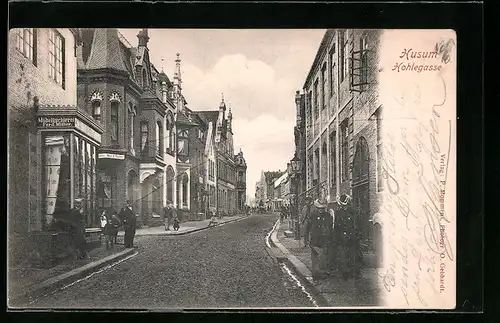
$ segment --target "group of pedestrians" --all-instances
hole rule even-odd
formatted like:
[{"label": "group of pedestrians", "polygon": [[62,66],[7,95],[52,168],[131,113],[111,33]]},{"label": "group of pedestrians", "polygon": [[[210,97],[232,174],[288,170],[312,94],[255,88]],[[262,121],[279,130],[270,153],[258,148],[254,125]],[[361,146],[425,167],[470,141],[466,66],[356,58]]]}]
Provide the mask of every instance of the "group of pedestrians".
[{"label": "group of pedestrians", "polygon": [[106,245],[110,244],[115,245],[118,233],[120,227],[123,227],[125,232],[124,237],[124,244],[125,248],[134,248],[134,242],[133,244],[137,226],[137,214],[133,210],[131,201],[127,200],[123,208],[118,213],[111,208],[109,208],[102,212],[101,217],[101,225],[103,234],[106,236]]},{"label": "group of pedestrians", "polygon": [[[328,203],[328,198],[322,197],[315,200],[309,197],[306,198],[306,205],[302,208],[301,223],[304,228],[304,241],[305,245],[310,247],[313,266],[317,268],[320,263],[324,264],[326,271],[340,272],[344,279],[360,276],[363,265],[361,247],[362,232],[360,223],[361,213],[359,209],[352,204],[352,200],[349,195],[345,194],[338,197],[334,203]],[[323,271],[319,268],[318,272]]]}]

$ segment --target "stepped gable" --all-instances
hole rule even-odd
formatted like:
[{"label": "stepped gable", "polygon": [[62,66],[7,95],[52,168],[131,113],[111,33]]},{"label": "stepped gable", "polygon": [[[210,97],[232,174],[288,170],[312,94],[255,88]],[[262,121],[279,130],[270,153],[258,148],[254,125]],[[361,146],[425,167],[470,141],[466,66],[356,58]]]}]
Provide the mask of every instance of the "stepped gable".
[{"label": "stepped gable", "polygon": [[101,29],[101,28],[94,31],[92,46],[88,60],[86,64],[87,69],[102,69],[107,68],[114,69],[119,71],[128,72],[128,71],[125,65],[117,30],[113,28],[107,29]]}]

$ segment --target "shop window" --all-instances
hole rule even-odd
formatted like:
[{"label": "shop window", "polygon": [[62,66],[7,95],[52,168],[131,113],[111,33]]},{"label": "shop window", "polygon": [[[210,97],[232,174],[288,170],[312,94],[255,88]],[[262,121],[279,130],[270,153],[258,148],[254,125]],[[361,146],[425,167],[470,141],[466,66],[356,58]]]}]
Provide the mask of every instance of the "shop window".
[{"label": "shop window", "polygon": [[114,144],[118,143],[119,129],[119,102],[114,101],[112,102],[111,103],[111,139]]},{"label": "shop window", "polygon": [[53,222],[54,216],[62,216],[70,210],[71,206],[70,193],[71,189],[70,158],[70,142],[69,134],[63,134],[59,135],[48,135],[43,138],[43,153],[42,157],[43,161],[44,183],[44,202],[45,218],[44,225],[48,229]]},{"label": "shop window", "polygon": [[36,44],[37,40],[36,33],[36,29],[32,28],[22,28],[17,30],[17,43],[16,48],[28,59],[36,66],[37,65],[36,56]]},{"label": "shop window", "polygon": [[56,82],[57,84],[61,85],[64,90],[65,87],[65,42],[63,37],[58,31],[54,29],[50,29],[49,32],[49,78]]}]

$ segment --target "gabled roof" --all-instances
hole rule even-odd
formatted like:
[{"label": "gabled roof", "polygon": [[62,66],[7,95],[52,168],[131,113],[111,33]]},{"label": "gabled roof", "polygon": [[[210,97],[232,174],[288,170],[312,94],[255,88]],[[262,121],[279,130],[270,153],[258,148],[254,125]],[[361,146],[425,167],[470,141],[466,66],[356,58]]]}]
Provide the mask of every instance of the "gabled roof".
[{"label": "gabled roof", "polygon": [[98,69],[109,68],[125,72],[129,72],[125,65],[117,29],[113,28],[103,29],[104,28],[99,28],[94,30],[94,34],[91,38],[90,33],[87,35],[88,39],[92,38],[92,44],[86,67],[88,69]]}]

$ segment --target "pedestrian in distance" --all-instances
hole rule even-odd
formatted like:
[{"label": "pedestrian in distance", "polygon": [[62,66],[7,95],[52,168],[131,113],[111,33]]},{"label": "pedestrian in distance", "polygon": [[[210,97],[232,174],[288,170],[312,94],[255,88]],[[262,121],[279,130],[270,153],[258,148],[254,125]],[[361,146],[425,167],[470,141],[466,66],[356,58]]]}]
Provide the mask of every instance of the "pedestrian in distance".
[{"label": "pedestrian in distance", "polygon": [[173,218],[173,212],[174,214],[173,206],[171,201],[169,201],[168,200],[167,205],[164,209],[164,219],[165,231],[169,231],[170,229],[171,222]]},{"label": "pedestrian in distance", "polygon": [[130,200],[127,200],[125,205],[120,212],[118,216],[123,224],[125,231],[124,238],[124,242],[125,248],[134,248],[133,241],[135,236],[136,230],[136,225],[137,223],[136,216],[132,209],[132,204]]},{"label": "pedestrian in distance", "polygon": [[302,210],[301,215],[301,225],[305,228],[304,233],[304,242],[306,248],[309,244],[309,240],[312,222],[311,219],[311,214],[312,198],[308,196],[306,196],[305,200],[305,204]]}]

